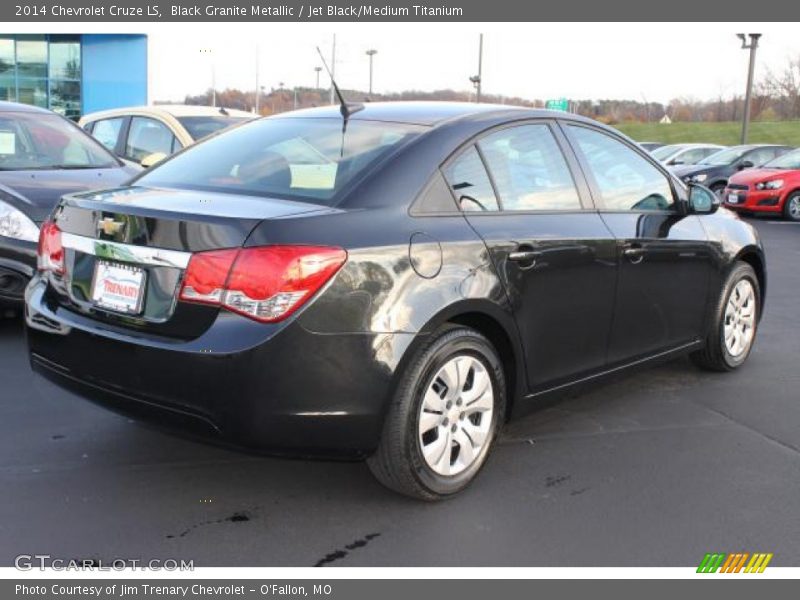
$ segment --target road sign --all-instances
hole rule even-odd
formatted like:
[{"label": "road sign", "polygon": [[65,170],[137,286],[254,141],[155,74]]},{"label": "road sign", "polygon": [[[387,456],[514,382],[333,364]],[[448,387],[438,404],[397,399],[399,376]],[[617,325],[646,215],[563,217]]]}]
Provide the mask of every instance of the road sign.
[{"label": "road sign", "polygon": [[565,112],[569,112],[569,100],[565,98],[555,99],[547,100],[546,103],[545,108],[551,110],[555,110]]}]

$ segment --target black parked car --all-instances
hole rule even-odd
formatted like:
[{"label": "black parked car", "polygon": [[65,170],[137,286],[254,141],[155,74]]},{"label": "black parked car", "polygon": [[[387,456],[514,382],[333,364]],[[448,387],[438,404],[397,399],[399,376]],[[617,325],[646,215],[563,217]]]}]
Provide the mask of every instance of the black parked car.
[{"label": "black parked car", "polygon": [[46,219],[63,194],[95,188],[115,186],[131,178],[139,169],[126,166],[72,122],[50,111],[22,104],[0,102],[0,307],[21,307],[24,288],[36,268],[36,246],[39,235],[39,224]]},{"label": "black parked car", "polygon": [[121,411],[198,429],[243,446],[291,454],[366,457],[373,472],[386,486],[412,496],[434,500],[461,491],[482,467],[503,422],[546,396],[629,366],[688,353],[702,366],[727,371],[742,365],[752,346],[765,292],[765,257],[754,229],[723,208],[708,188],[685,187],[636,144],[608,127],[568,114],[484,105],[439,103],[374,103],[343,119],[336,108],[319,108],[255,121],[195,145],[116,191],[67,195],[42,233],[41,270],[26,292],[28,336],[32,368],[61,385]]},{"label": "black parked car", "polygon": [[709,156],[695,164],[673,167],[672,172],[686,183],[698,183],[707,187],[719,195],[723,193],[729,177],[744,169],[759,166],[790,151],[793,147],[776,145],[741,145],[727,148]]}]

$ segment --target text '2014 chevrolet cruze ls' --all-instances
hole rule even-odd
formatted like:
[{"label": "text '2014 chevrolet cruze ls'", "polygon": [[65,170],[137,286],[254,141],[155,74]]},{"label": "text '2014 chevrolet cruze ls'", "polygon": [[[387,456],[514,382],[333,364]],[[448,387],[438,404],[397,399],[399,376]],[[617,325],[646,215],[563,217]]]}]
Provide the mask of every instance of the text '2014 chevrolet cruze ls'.
[{"label": "text '2014 chevrolet cruze ls'", "polygon": [[56,383],[118,410],[170,425],[192,425],[240,446],[293,455],[363,457],[379,480],[394,490],[427,500],[447,497],[465,488],[482,467],[504,421],[544,396],[631,365],[688,352],[707,369],[731,370],[745,362],[753,343],[765,292],[765,257],[754,229],[718,204],[718,198],[703,186],[685,187],[631,141],[594,121],[560,113],[474,104],[378,103],[352,109],[320,108],[255,121],[213,137],[173,157],[122,188],[65,196],[41,232],[38,273],[26,291],[26,318],[32,367]]}]

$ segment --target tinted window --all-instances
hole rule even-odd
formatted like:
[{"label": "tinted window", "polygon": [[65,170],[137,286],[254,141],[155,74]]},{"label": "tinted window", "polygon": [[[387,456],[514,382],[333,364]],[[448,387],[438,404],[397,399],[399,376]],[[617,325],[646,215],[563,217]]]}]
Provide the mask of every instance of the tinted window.
[{"label": "tinted window", "polygon": [[464,211],[498,211],[499,207],[490,181],[480,156],[474,146],[464,152],[445,169],[445,176],[457,200],[459,207]]},{"label": "tinted window", "polygon": [[125,156],[137,162],[141,162],[147,156],[157,153],[168,155],[172,153],[173,133],[162,123],[153,119],[141,117],[132,117],[126,145]]},{"label": "tinted window", "polygon": [[88,136],[85,132],[64,119],[53,114],[23,113],[0,113],[0,170],[57,169],[70,169],[115,167],[118,163],[107,151]]},{"label": "tinted window", "polygon": [[352,180],[425,129],[416,125],[383,122],[351,120],[343,133],[341,118],[303,118],[284,117],[254,121],[203,141],[151,170],[137,181],[143,185],[196,189],[261,196],[275,196],[314,201],[331,199]]},{"label": "tinted window", "polygon": [[109,150],[114,151],[118,140],[119,135],[124,119],[122,116],[116,118],[106,119],[95,122],[92,131],[94,137]]},{"label": "tinted window", "polygon": [[573,180],[565,159],[549,127],[543,123],[506,129],[485,137],[478,143],[492,176],[504,210],[573,210],[581,208],[579,197]]},{"label": "tinted window", "polygon": [[684,164],[689,165],[694,164],[709,155],[712,151],[707,148],[692,148],[676,156],[674,160],[679,161]]},{"label": "tinted window", "polygon": [[196,141],[230,126],[246,121],[248,119],[241,117],[229,117],[221,116],[199,116],[177,117],[177,119],[190,135],[192,139]]},{"label": "tinted window", "polygon": [[668,146],[663,146],[652,151],[651,154],[653,157],[661,161],[665,160],[671,156],[683,147],[679,145],[666,145]]},{"label": "tinted window", "polygon": [[760,148],[743,156],[742,160],[752,162],[755,166],[759,166],[773,159],[778,155],[779,149],[777,148]]},{"label": "tinted window", "polygon": [[604,207],[611,210],[669,210],[673,204],[672,191],[667,177],[647,160],[625,144],[603,133],[588,128],[569,125],[570,129],[598,187]]},{"label": "tinted window", "polygon": [[800,170],[800,150],[795,150],[779,157],[763,165],[768,168],[770,168]]},{"label": "tinted window", "polygon": [[740,146],[721,150],[721,151],[713,153],[698,163],[700,164],[719,166],[725,166],[733,163],[741,157],[749,148]]}]

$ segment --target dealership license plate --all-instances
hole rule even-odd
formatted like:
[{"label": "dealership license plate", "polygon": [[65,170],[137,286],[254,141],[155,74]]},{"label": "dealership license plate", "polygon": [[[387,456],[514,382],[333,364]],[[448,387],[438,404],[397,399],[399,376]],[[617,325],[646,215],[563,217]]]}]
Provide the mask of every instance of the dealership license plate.
[{"label": "dealership license plate", "polygon": [[738,202],[738,195],[736,194],[729,194],[728,197],[728,203],[731,204],[737,204]]},{"label": "dealership license plate", "polygon": [[92,301],[99,307],[127,314],[137,314],[141,312],[144,292],[145,272],[140,268],[121,264],[98,261],[95,266],[92,290]]}]

